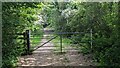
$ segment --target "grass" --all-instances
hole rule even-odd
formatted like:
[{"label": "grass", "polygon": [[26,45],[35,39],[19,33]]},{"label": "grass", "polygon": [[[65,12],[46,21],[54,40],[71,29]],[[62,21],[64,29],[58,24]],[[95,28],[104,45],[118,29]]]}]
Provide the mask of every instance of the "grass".
[{"label": "grass", "polygon": [[[61,52],[61,45],[60,40],[60,36],[59,36],[53,40],[52,39],[52,43],[53,43],[55,47],[54,52]],[[65,48],[70,45],[71,40],[66,38],[62,38],[62,50],[63,54],[66,52]]]},{"label": "grass", "polygon": [[40,44],[41,40],[43,36],[43,32],[39,30],[38,31],[32,34],[30,38],[31,48],[33,48]]},{"label": "grass", "polygon": [[[88,48],[87,49],[87,44],[84,43],[80,44],[71,44],[72,40],[71,40],[67,38],[62,38],[62,51],[63,53],[62,54],[66,53],[65,47],[66,48],[69,46],[71,46],[79,51],[78,53],[81,53],[86,54],[90,52]],[[55,47],[54,52],[59,52],[55,54],[61,54],[60,41],[60,36],[59,36],[53,40],[52,41]]]}]

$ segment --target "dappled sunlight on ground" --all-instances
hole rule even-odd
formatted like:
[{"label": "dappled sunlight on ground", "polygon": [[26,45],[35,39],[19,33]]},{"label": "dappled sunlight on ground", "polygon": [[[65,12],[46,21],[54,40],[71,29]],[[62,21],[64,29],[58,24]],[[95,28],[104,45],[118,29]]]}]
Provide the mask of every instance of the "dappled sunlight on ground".
[{"label": "dappled sunlight on ground", "polygon": [[[68,46],[65,48],[66,52],[62,54],[60,52],[54,51],[54,47],[55,48],[53,43],[51,42],[48,43],[34,51],[32,55],[21,56],[19,59],[18,66],[90,66],[90,65],[94,66],[95,64],[93,63],[91,57],[90,59],[90,55],[87,55],[85,56],[81,53],[77,53],[80,52],[71,46]],[[48,33],[46,34],[45,32],[44,38],[41,40],[44,42],[48,41],[46,40],[48,39],[45,39],[46,36],[47,38]],[[42,44],[41,42],[40,46]]]}]

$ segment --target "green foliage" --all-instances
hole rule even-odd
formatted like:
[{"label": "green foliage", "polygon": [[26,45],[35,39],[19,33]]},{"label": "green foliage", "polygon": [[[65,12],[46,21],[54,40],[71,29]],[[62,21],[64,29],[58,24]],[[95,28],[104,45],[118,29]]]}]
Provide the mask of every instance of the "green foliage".
[{"label": "green foliage", "polygon": [[[120,10],[118,8],[120,7],[119,3],[115,3],[111,2],[107,3],[89,3],[91,2],[81,3],[71,2],[69,3],[63,3],[65,4],[61,6],[61,3],[50,3],[55,7],[49,7],[48,11],[49,10],[51,9],[51,11],[49,11],[48,22],[52,23],[52,25],[56,30],[56,32],[83,32],[84,34],[75,35],[71,34],[67,35],[67,34],[63,36],[66,37],[71,37],[73,41],[73,43],[78,44],[83,47],[85,47],[81,49],[85,52],[83,53],[88,53],[88,51],[91,51],[90,44],[90,32],[91,28],[93,31],[92,36],[93,34],[93,41],[92,39],[93,45],[92,50],[93,50],[92,54],[94,55],[95,60],[100,63],[100,65],[110,66],[108,65],[115,66],[119,66],[120,64],[120,62],[117,60],[120,58],[120,54],[118,50],[120,49],[119,47],[120,43],[120,29],[119,18],[120,14],[119,12]],[[85,41],[89,41],[88,42],[82,43],[80,43]],[[74,37],[80,37],[75,39]],[[57,15],[57,20],[56,18]],[[45,5],[47,5],[46,3]]]},{"label": "green foliage", "polygon": [[[15,34],[18,33],[23,33],[24,31],[30,29],[28,30],[32,30],[32,29],[37,27],[34,25],[34,21],[38,20],[37,19],[37,17],[35,15],[38,13],[35,11],[39,9],[36,9],[37,5],[36,7],[37,3],[27,3],[23,2],[25,3],[9,2],[5,2],[3,3],[2,4],[2,26],[3,24],[2,29],[2,67],[5,68],[14,68],[12,67],[16,66],[17,61],[17,57],[18,57],[23,53],[25,52],[25,48],[23,42],[25,42],[21,39],[16,39],[19,37],[24,37],[21,35],[22,36]],[[37,28],[38,30],[38,27]]]},{"label": "green foliage", "polygon": [[[43,18],[44,22],[49,23],[50,23],[50,26],[54,28],[56,32],[83,32],[83,34],[73,35],[75,34],[68,34],[62,36],[65,38],[66,38],[70,37],[73,43],[80,45],[77,47],[82,47],[82,49],[80,48],[84,53],[90,53],[90,51],[93,50],[92,54],[93,54],[95,60],[100,63],[100,65],[110,66],[108,65],[115,66],[120,66],[120,62],[118,61],[120,58],[120,51],[119,53],[120,46],[119,48],[120,42],[120,27],[119,20],[120,12],[119,14],[120,8],[120,3],[115,3],[111,2],[107,3],[101,3],[95,2],[97,3],[88,2],[84,3],[68,2],[70,3],[64,2],[66,3],[58,2],[54,2],[52,3],[3,3],[2,10],[2,19],[3,25],[2,29],[3,29],[2,33],[3,40],[2,38],[3,44],[2,42],[3,48],[2,47],[3,53],[3,67],[8,67],[8,66],[12,67],[16,61],[17,57],[23,52],[24,48],[23,49],[24,45],[18,45],[23,43],[22,42],[24,41],[15,39],[20,36],[16,35],[13,34],[17,33],[21,33],[25,31],[26,29],[30,29],[31,30],[33,35],[35,34],[33,33],[39,32],[39,28],[43,28],[41,26],[39,27],[35,25],[34,24],[33,22],[37,20],[36,15],[39,11],[40,12],[39,15],[43,15],[44,16]],[[93,36],[92,38],[93,46],[91,50],[90,40],[90,32],[91,28],[93,30],[92,34]],[[34,30],[37,29],[38,31]],[[79,38],[74,38],[77,37]]]}]

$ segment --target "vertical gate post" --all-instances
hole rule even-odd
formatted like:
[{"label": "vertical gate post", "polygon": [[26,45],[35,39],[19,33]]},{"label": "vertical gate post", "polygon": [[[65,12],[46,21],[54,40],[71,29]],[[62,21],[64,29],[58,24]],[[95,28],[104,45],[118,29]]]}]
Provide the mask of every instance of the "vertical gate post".
[{"label": "vertical gate post", "polygon": [[61,54],[62,52],[62,35],[60,35],[60,42]]},{"label": "vertical gate post", "polygon": [[30,50],[30,34],[29,30],[26,30],[27,42],[27,54],[29,54]]},{"label": "vertical gate post", "polygon": [[90,40],[91,48],[91,53],[93,51],[93,47],[92,38],[92,28],[90,31],[91,42]]}]

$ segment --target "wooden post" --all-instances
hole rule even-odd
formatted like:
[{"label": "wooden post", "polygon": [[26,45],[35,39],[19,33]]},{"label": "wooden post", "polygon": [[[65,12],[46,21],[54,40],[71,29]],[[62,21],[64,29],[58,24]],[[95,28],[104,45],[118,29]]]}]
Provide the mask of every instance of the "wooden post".
[{"label": "wooden post", "polygon": [[60,35],[60,42],[61,54],[62,52],[62,35]]},{"label": "wooden post", "polygon": [[29,54],[30,50],[30,34],[29,30],[26,30],[27,42],[27,54]]}]

